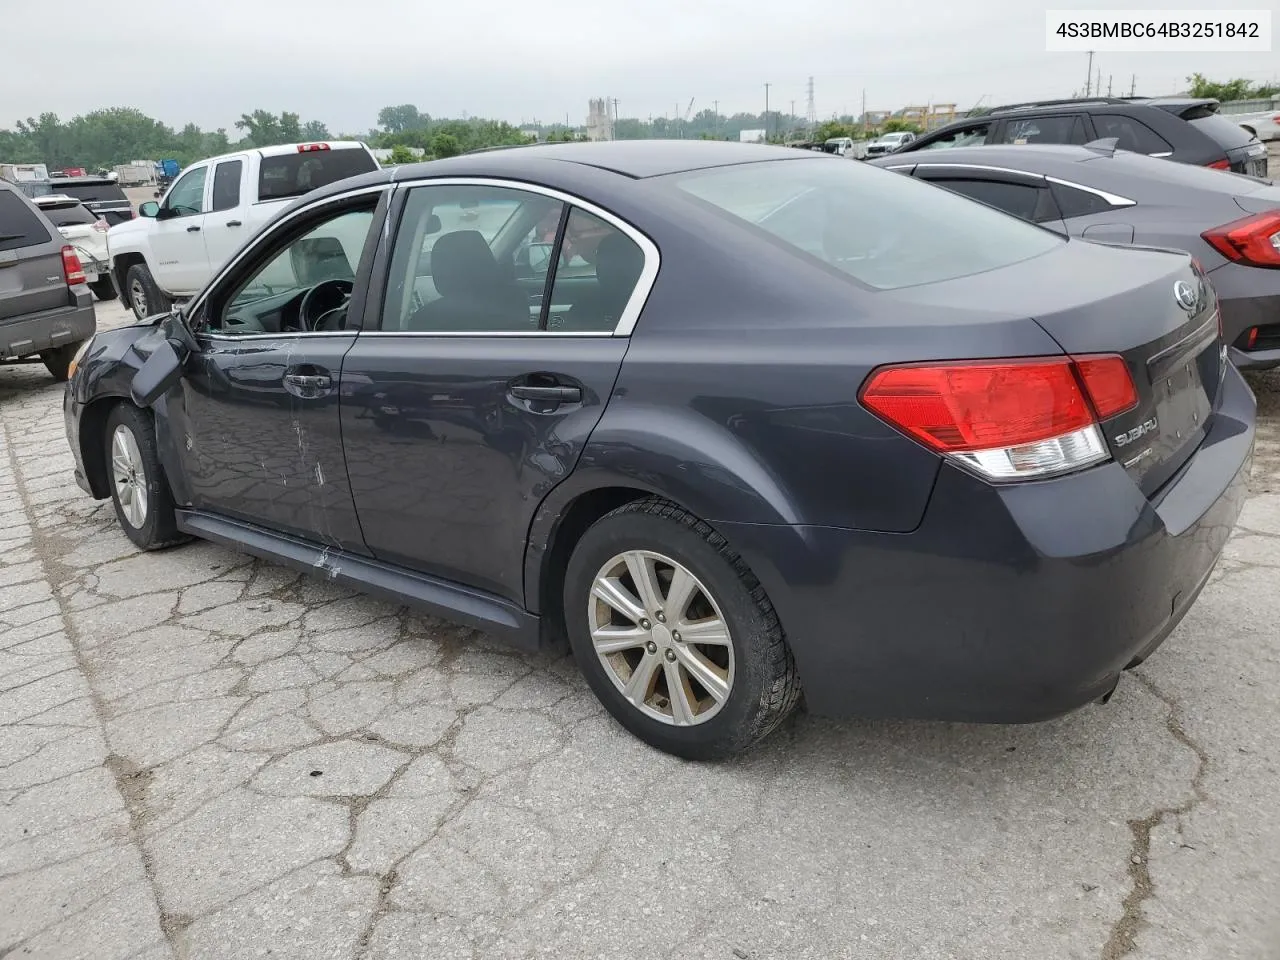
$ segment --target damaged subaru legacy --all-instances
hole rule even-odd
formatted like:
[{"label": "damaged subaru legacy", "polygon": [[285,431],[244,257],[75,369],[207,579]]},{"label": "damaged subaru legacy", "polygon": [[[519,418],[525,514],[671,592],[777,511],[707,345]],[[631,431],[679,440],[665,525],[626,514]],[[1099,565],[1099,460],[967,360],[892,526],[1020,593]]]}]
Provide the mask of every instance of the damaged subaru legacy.
[{"label": "damaged subaru legacy", "polygon": [[1215,291],[1186,253],[1103,246],[1063,237],[923,182],[811,152],[712,142],[611,142],[504,149],[371,173],[308,193],[241,248],[199,294],[175,312],[95,336],[77,356],[64,404],[78,482],[92,497],[112,500],[123,532],[142,550],[202,537],[435,613],[531,649],[568,643],[593,692],[621,724],[648,743],[690,759],[729,756],[771,732],[802,698],[814,714],[1012,722],[1046,719],[1108,696],[1123,671],[1147,658],[1183,617],[1210,575],[1241,509],[1255,435],[1255,399],[1224,353]]}]

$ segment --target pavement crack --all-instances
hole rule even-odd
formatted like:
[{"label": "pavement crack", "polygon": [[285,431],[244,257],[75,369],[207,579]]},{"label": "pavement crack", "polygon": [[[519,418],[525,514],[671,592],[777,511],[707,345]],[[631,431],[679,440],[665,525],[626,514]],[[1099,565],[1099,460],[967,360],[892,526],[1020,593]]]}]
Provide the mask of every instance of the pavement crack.
[{"label": "pavement crack", "polygon": [[1130,674],[1152,695],[1167,707],[1166,728],[1173,739],[1193,753],[1198,761],[1190,783],[1191,795],[1181,804],[1159,808],[1146,817],[1127,821],[1132,837],[1127,868],[1131,886],[1122,903],[1122,914],[1114,925],[1101,953],[1102,960],[1120,960],[1136,950],[1138,936],[1147,923],[1143,913],[1145,903],[1156,894],[1150,871],[1151,836],[1154,829],[1171,820],[1177,821],[1193,811],[1209,798],[1204,783],[1210,767],[1209,753],[1187,733],[1181,718],[1182,710],[1176,699],[1165,693],[1146,675],[1134,671]]}]

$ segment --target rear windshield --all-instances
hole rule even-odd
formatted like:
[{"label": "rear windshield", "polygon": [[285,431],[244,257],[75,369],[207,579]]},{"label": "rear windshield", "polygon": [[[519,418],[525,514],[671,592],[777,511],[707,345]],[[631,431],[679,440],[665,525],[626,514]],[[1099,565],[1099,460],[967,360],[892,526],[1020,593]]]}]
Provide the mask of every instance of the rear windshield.
[{"label": "rear windshield", "polygon": [[753,163],[669,177],[678,190],[781,242],[794,252],[816,259],[865,285],[879,289],[892,289],[942,281],[984,272],[1040,256],[1064,242],[1060,237],[979,203],[900,174],[863,165],[817,158]]},{"label": "rear windshield", "polygon": [[8,189],[0,189],[0,252],[13,250],[45,243],[51,240],[51,235],[39,215],[33,211],[24,199]]},{"label": "rear windshield", "polygon": [[1195,107],[1181,113],[1182,119],[1186,120],[1194,127],[1217,143],[1226,151],[1249,145],[1253,140],[1253,135],[1228,118],[1205,107]]},{"label": "rear windshield", "polygon": [[259,181],[259,201],[272,200],[298,196],[317,188],[346,178],[378,169],[376,161],[366,150],[358,148],[346,148],[326,151],[313,151],[264,157],[261,162]]},{"label": "rear windshield", "polygon": [[55,227],[78,225],[90,225],[96,221],[96,217],[80,203],[53,206],[46,204],[39,204],[41,211]]},{"label": "rear windshield", "polygon": [[85,202],[104,201],[119,201],[128,202],[127,196],[117,184],[112,182],[92,183],[80,183],[72,179],[55,181],[51,184],[56,193],[69,195]]}]

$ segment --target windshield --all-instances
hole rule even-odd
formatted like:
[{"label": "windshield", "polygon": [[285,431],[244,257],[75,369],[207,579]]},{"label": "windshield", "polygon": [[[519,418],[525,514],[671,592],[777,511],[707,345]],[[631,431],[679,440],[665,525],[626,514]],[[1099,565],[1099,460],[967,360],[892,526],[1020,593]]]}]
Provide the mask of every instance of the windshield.
[{"label": "windshield", "polygon": [[676,175],[667,179],[683,194],[782,244],[796,255],[816,260],[861,284],[879,289],[894,289],[967,276],[1014,264],[1046,253],[1065,241],[1057,235],[958,195],[904,175],[858,164],[837,163],[817,158],[763,162]]},{"label": "windshield", "polygon": [[1197,108],[1183,113],[1182,117],[1202,133],[1211,138],[1225,150],[1230,150],[1249,145],[1254,142],[1255,136],[1228,118],[1206,108]]},{"label": "windshield", "polygon": [[373,157],[363,148],[353,147],[327,150],[317,150],[262,157],[259,178],[259,201],[282,199],[299,196],[319,187],[356,175],[376,170],[377,164]]},{"label": "windshield", "polygon": [[56,227],[93,224],[97,218],[80,203],[66,203],[64,204],[38,204],[41,210]]}]

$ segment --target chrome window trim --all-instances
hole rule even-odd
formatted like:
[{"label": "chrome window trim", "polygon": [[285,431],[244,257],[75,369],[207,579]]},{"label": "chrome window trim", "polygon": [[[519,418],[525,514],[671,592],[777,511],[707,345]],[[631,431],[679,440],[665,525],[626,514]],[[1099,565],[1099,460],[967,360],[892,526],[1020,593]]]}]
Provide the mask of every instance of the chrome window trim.
[{"label": "chrome window trim", "polygon": [[[208,281],[200,292],[190,303],[190,308],[184,313],[188,317],[193,316],[198,309],[204,306],[210,291],[247,256],[267,242],[266,237],[273,236],[297,218],[325,205],[367,194],[374,194],[393,189],[393,184],[389,182],[346,191],[309,202],[278,221],[271,223],[257,239],[252,241],[227,263]],[[239,339],[254,335],[247,334],[232,338]]]},{"label": "chrome window trim", "polygon": [[395,181],[398,187],[411,189],[432,186],[484,186],[521,191],[542,195],[580,209],[614,226],[640,247],[645,259],[645,264],[624,310],[612,331],[587,332],[541,331],[469,331],[455,332],[362,330],[362,335],[448,337],[465,336],[603,336],[626,337],[631,335],[656,280],[660,264],[660,253],[655,243],[645,234],[628,222],[584,199],[557,189],[518,180],[494,177],[420,177],[412,180]]},{"label": "chrome window trim", "polygon": [[921,169],[949,167],[959,170],[974,170],[1006,174],[1042,180],[1082,191],[1099,197],[1114,207],[1124,207],[1136,205],[1136,201],[1113,193],[1049,175],[1041,174],[1030,171],[989,165],[968,164],[940,161],[936,163],[918,162],[914,165]]}]

